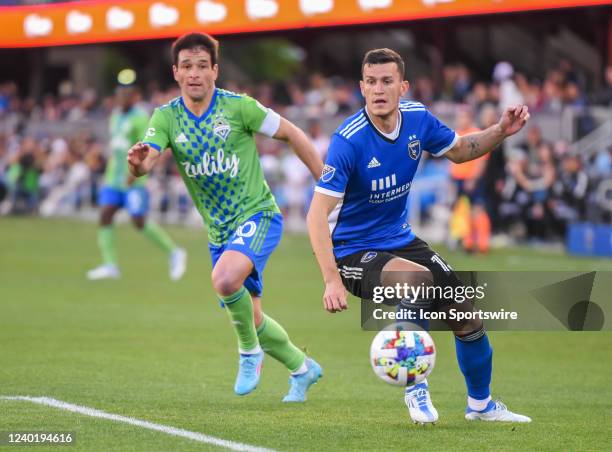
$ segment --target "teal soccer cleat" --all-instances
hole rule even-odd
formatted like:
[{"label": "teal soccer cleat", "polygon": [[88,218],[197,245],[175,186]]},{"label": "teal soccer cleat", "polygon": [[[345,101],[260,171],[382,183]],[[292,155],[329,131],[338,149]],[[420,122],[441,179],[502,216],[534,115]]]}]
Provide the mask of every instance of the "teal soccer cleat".
[{"label": "teal soccer cleat", "polygon": [[264,355],[263,350],[255,354],[240,354],[239,367],[238,373],[234,388],[236,395],[244,395],[248,394],[254,390],[259,382],[260,378]]},{"label": "teal soccer cleat", "polygon": [[302,374],[289,377],[290,388],[288,394],[283,398],[283,402],[305,402],[307,398],[306,394],[310,386],[316,383],[323,375],[321,366],[317,362],[310,358],[306,358],[307,371]]}]

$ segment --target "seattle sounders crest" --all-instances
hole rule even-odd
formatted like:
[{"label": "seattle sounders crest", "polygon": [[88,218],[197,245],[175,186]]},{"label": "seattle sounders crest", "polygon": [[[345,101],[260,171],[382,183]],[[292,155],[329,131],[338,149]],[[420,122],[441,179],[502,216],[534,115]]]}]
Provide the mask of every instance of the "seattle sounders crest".
[{"label": "seattle sounders crest", "polygon": [[227,121],[223,116],[217,115],[214,120],[213,125],[213,133],[225,142],[231,130],[230,124]]}]

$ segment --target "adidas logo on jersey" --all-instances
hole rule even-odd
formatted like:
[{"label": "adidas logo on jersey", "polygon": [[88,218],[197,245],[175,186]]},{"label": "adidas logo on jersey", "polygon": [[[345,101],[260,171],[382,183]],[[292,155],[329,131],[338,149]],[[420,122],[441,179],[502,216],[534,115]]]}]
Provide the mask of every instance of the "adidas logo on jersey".
[{"label": "adidas logo on jersey", "polygon": [[175,142],[178,143],[185,143],[189,141],[185,134],[182,132],[176,137]]},{"label": "adidas logo on jersey", "polygon": [[368,164],[367,168],[369,169],[371,168],[380,167],[381,165],[381,163],[375,158],[377,157],[373,157]]}]

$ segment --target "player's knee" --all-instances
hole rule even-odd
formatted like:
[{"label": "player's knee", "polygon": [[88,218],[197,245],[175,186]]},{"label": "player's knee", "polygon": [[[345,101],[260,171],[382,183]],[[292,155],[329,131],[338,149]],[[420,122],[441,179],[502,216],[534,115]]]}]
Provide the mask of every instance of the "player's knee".
[{"label": "player's knee", "polygon": [[229,271],[222,269],[214,268],[212,275],[212,284],[216,293],[222,296],[228,296],[233,294],[239,291],[243,284],[243,282]]},{"label": "player's knee", "polygon": [[101,211],[100,220],[100,225],[103,226],[108,226],[112,225],[114,216],[115,210],[111,208],[106,207]]},{"label": "player's knee", "polygon": [[406,269],[400,269],[384,270],[381,276],[382,284],[392,286],[398,283],[401,285],[407,284],[405,285],[416,287],[422,286],[427,287],[434,284],[434,278],[432,272],[426,269],[404,268]]},{"label": "player's knee", "polygon": [[141,231],[143,230],[145,225],[145,221],[143,217],[139,216],[137,217],[132,217],[132,222],[134,226],[137,230]]}]

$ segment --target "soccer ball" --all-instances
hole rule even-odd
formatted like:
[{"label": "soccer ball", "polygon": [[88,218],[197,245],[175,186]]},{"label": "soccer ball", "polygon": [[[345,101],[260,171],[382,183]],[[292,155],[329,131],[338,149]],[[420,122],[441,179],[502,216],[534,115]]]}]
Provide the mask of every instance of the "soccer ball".
[{"label": "soccer ball", "polygon": [[370,350],[370,360],[375,374],[384,381],[390,384],[404,387],[420,383],[430,374],[434,367],[436,354],[435,347],[432,337],[426,331],[395,331],[383,330],[376,335],[372,342]]}]

